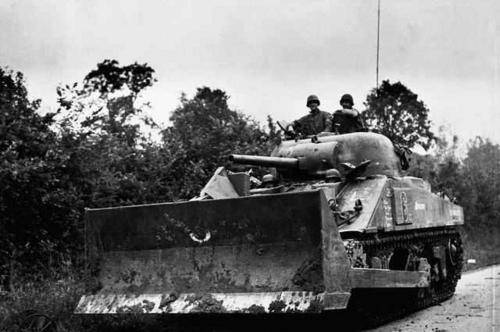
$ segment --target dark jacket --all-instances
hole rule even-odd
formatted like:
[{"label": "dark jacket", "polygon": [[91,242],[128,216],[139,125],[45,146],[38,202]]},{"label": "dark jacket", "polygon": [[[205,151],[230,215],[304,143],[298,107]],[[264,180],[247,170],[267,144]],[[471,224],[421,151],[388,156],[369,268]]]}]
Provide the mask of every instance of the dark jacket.
[{"label": "dark jacket", "polygon": [[360,114],[357,110],[353,109],[358,115],[354,116],[347,114],[343,113],[341,109],[334,112],[333,117],[333,131],[338,134],[352,133],[353,132],[365,131],[365,126]]},{"label": "dark jacket", "polygon": [[326,131],[331,131],[332,129],[331,114],[320,110],[316,111],[317,112],[312,112],[293,122],[293,127],[295,131],[304,135],[315,135],[321,132]]}]

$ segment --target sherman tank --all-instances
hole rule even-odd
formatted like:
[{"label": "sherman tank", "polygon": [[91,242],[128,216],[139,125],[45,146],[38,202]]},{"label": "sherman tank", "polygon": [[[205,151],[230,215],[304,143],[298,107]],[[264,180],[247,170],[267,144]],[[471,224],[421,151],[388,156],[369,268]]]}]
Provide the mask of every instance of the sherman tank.
[{"label": "sherman tank", "polygon": [[[137,313],[179,316],[219,314],[225,316],[300,314],[321,315],[345,309],[377,322],[438,303],[452,296],[461,272],[463,255],[458,227],[464,223],[462,208],[432,192],[428,183],[422,179],[403,175],[403,163],[389,138],[376,133],[361,132],[341,135],[325,134],[302,139],[283,140],[269,156],[231,155],[229,159],[235,167],[218,169],[198,196],[189,201],[85,210],[86,256],[89,263],[89,271],[98,286],[81,298],[75,312],[79,314],[106,314]],[[260,179],[252,175],[252,167],[270,171]]]}]

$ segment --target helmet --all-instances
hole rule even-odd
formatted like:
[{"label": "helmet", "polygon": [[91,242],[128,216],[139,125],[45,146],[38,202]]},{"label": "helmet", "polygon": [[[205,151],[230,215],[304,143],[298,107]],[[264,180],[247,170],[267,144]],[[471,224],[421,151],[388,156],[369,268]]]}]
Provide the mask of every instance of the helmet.
[{"label": "helmet", "polygon": [[272,187],[275,185],[276,179],[272,174],[265,174],[262,179],[262,185],[265,187]]},{"label": "helmet", "polygon": [[345,94],[341,97],[340,102],[341,106],[343,104],[341,103],[350,102],[353,106],[354,104],[353,97],[349,94]]},{"label": "helmet", "polygon": [[327,182],[340,182],[341,180],[341,175],[339,171],[337,169],[333,168],[331,169],[326,170],[325,175]]},{"label": "helmet", "polygon": [[319,106],[320,105],[320,101],[318,97],[315,95],[310,95],[309,97],[308,95],[306,106],[310,106],[308,105],[312,102],[317,102]]}]

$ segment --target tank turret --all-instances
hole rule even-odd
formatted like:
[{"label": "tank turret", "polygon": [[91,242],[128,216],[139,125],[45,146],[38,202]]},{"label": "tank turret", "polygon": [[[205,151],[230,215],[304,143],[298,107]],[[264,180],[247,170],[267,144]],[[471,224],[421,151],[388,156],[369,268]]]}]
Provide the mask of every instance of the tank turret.
[{"label": "tank turret", "polygon": [[254,156],[232,155],[228,158],[235,163],[276,168],[283,177],[291,179],[296,178],[310,178],[324,177],[328,170],[337,169],[345,176],[351,169],[343,165],[351,165],[355,167],[362,164],[368,164],[361,175],[365,176],[382,175],[395,177],[400,175],[401,169],[399,157],[395,153],[393,143],[386,137],[377,133],[360,132],[342,135],[333,135],[314,137],[309,139],[285,141],[275,148],[270,157],[266,156]]}]

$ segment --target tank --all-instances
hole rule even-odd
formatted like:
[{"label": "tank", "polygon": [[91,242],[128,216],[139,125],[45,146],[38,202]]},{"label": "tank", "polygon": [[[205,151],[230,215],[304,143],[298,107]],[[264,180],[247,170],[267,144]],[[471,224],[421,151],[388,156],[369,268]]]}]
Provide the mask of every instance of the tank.
[{"label": "tank", "polygon": [[[422,179],[403,175],[402,162],[389,139],[377,133],[361,132],[341,135],[324,135],[298,140],[285,140],[268,156],[230,155],[229,159],[240,171],[219,168],[197,197],[189,201],[86,210],[86,256],[89,263],[89,272],[99,286],[81,298],[75,312],[79,314],[101,314],[134,313],[176,315],[206,314],[237,315],[323,314],[347,309],[376,323],[440,302],[452,296],[461,272],[463,256],[459,228],[464,223],[463,208],[433,193],[428,183]],[[261,180],[252,176],[251,167],[269,171]]]}]

